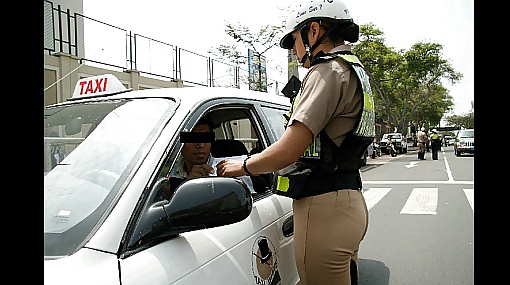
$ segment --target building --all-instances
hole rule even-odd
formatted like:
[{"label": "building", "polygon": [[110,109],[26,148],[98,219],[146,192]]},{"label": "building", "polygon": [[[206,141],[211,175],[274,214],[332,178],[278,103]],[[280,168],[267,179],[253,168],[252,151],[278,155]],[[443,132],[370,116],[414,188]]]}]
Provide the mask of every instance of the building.
[{"label": "building", "polygon": [[[77,82],[83,78],[108,73],[115,75],[126,87],[135,90],[151,88],[201,86],[218,86],[249,89],[249,83],[243,79],[248,77],[248,68],[225,62],[181,48],[175,45],[162,42],[88,17],[83,14],[83,0],[44,0],[44,104],[46,105],[64,101],[70,97]],[[267,77],[267,85],[268,93],[275,93],[281,96],[278,85],[282,86],[286,84]],[[102,59],[98,59],[98,54],[102,54]],[[147,51],[146,46],[154,47]],[[160,50],[159,54],[153,51]]]}]

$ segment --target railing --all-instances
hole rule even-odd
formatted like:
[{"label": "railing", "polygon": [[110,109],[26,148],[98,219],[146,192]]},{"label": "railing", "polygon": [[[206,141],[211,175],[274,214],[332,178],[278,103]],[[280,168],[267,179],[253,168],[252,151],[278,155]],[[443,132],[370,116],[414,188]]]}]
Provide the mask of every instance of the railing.
[{"label": "railing", "polygon": [[[248,78],[248,71],[235,64],[227,63],[154,39],[93,19],[77,13],[71,13],[69,9],[63,11],[60,5],[55,8],[52,2],[44,0],[44,50],[49,54],[63,52],[80,58],[81,62],[94,66],[114,68],[124,71],[134,69],[147,76],[171,80],[179,79],[190,85],[233,87],[243,89],[249,89]],[[268,78],[267,83],[268,89],[273,88],[283,87],[285,83]]]}]

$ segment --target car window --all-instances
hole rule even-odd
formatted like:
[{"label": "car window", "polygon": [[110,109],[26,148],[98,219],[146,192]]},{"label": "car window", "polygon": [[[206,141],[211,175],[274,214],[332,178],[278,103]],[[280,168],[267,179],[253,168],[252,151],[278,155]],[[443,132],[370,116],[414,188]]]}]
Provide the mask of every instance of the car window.
[{"label": "car window", "polygon": [[[207,111],[207,114],[213,119],[214,125],[215,140],[233,140],[241,142],[245,149],[247,155],[251,155],[260,152],[269,145],[267,134],[263,131],[262,124],[255,114],[255,110],[247,106],[226,105],[222,106],[217,105],[212,109]],[[158,177],[168,177],[177,170],[181,155],[182,144],[179,143],[165,160],[165,165],[159,173]],[[252,193],[260,193],[264,192],[262,189],[270,190],[272,181],[270,175],[263,176],[267,181],[254,181],[253,189]],[[202,113],[186,124],[185,128],[191,129],[201,116],[206,114]],[[280,121],[276,123],[283,129],[283,115],[274,113],[271,115],[281,117]],[[213,146],[210,151],[213,157],[217,158],[214,152]],[[239,155],[232,153],[232,157]],[[252,178],[256,180],[261,180],[258,178]]]},{"label": "car window", "polygon": [[286,110],[269,107],[263,106],[261,108],[268,120],[272,130],[273,130],[276,137],[276,140],[280,138],[283,134],[285,130],[285,125],[286,121],[284,116],[287,112]]},{"label": "car window", "polygon": [[459,131],[459,132],[457,137],[460,138],[474,138],[474,130],[463,130]]}]

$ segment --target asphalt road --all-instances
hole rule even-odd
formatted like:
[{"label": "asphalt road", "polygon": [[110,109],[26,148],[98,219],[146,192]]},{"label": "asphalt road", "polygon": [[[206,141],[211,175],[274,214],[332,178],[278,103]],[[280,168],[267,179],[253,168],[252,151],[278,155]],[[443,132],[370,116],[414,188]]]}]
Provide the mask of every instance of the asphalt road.
[{"label": "asphalt road", "polygon": [[439,160],[432,160],[430,151],[426,153],[426,161],[418,160],[416,151],[411,150],[406,154],[400,154],[393,158],[387,155],[373,159],[369,158],[366,166],[362,168],[362,176],[364,184],[363,192],[369,208],[369,228],[360,248],[359,257],[360,285],[413,284],[474,284],[474,156],[455,157],[452,145],[439,152]]}]

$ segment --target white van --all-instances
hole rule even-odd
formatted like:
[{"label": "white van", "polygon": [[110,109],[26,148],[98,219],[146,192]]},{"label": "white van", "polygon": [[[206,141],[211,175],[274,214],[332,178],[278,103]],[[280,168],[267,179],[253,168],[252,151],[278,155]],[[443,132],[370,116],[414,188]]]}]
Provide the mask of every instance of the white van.
[{"label": "white van", "polygon": [[[214,120],[215,143],[212,148],[213,156],[235,156],[258,152],[275,142],[284,132],[284,115],[291,105],[287,97],[233,88],[205,87],[167,88],[132,91],[125,89],[112,74],[86,78],[77,83],[73,97],[66,102],[44,107],[44,284],[189,284],[233,284],[297,284],[299,279],[293,254],[293,224],[292,199],[271,193],[272,174],[249,186],[238,178],[210,177],[192,179],[181,184],[170,199],[160,199],[160,188],[169,183],[168,174],[175,166],[181,150],[180,132],[189,131],[202,116],[207,114]],[[235,142],[238,147],[224,147],[216,142]]]}]

